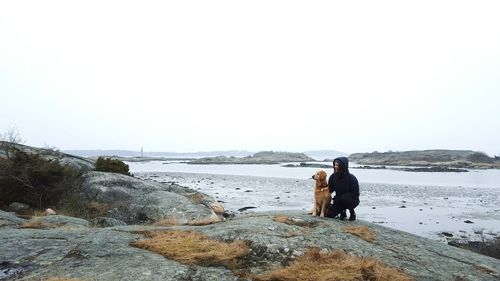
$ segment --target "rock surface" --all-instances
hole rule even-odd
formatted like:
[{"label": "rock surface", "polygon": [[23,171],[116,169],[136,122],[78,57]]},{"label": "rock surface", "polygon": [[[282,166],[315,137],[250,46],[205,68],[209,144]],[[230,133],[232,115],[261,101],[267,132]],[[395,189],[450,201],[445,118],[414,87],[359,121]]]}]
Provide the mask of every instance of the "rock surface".
[{"label": "rock surface", "polygon": [[[281,211],[283,212],[252,213],[214,224],[202,226],[178,226],[169,228],[196,230],[220,241],[246,240],[251,249],[246,261],[252,273],[259,273],[267,270],[272,266],[279,266],[302,254],[307,248],[316,247],[326,250],[342,249],[354,255],[374,257],[388,265],[402,269],[417,280],[500,280],[500,261],[495,259],[424,238],[361,221],[346,222],[335,219],[321,219],[296,211]],[[85,280],[244,280],[235,276],[230,270],[220,267],[189,266],[168,259],[149,251],[131,247],[130,243],[143,238],[141,231],[170,229],[165,227],[130,226],[119,226],[104,228],[80,227],[75,228],[62,226],[46,229],[19,229],[15,225],[0,227],[0,260],[4,268],[16,266],[18,280],[37,280],[54,277],[79,278]],[[368,242],[342,230],[346,226],[366,226],[372,231],[375,237],[374,242]],[[272,220],[277,216],[286,216],[293,224],[287,224]],[[12,218],[12,214],[0,211],[0,218]]]},{"label": "rock surface", "polygon": [[[219,204],[211,198],[196,191],[173,184],[165,184],[137,179],[132,177],[114,173],[97,172],[93,171],[83,175],[83,182],[81,190],[78,196],[82,199],[88,202],[102,213],[106,217],[112,218],[129,224],[151,222],[167,219],[174,220],[181,224],[199,221],[220,221],[219,217],[211,208]],[[216,211],[220,211],[219,207]]]},{"label": "rock surface", "polygon": [[[37,154],[41,155],[44,159],[53,160],[58,160],[61,165],[67,165],[79,170],[85,171],[89,171],[95,169],[95,162],[89,159],[60,152],[56,150],[50,149],[39,148],[18,144],[9,143],[4,141],[0,141],[0,147],[12,147],[20,150],[26,153]],[[0,157],[5,157],[4,151],[0,149]]]}]

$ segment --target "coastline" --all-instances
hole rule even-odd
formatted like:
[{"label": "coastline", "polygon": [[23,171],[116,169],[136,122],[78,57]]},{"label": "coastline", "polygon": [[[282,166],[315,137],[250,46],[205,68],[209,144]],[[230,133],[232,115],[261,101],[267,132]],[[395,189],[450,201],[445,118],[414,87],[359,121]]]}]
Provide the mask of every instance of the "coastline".
[{"label": "coastline", "polygon": [[[500,210],[495,203],[500,201],[500,190],[493,188],[448,187],[438,186],[387,184],[360,182],[361,192],[361,203],[356,210],[358,219],[411,233],[420,236],[444,242],[460,239],[467,239],[472,240],[500,236]],[[282,178],[175,172],[134,172],[135,177],[166,183],[172,182],[210,195],[223,204],[228,211],[238,214],[249,212],[257,212],[291,210],[301,211],[305,213],[309,212],[312,205],[312,181],[307,179]]]}]

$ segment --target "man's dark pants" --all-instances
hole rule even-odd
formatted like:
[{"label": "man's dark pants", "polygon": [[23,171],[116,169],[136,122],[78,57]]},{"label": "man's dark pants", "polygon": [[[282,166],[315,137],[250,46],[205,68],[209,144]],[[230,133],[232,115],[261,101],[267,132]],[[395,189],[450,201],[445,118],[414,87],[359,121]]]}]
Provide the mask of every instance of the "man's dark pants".
[{"label": "man's dark pants", "polygon": [[336,196],[333,200],[333,204],[328,208],[326,216],[331,218],[335,217],[341,213],[342,211],[347,209],[352,210],[359,205],[359,199],[354,199],[351,193],[345,193],[340,196]]}]

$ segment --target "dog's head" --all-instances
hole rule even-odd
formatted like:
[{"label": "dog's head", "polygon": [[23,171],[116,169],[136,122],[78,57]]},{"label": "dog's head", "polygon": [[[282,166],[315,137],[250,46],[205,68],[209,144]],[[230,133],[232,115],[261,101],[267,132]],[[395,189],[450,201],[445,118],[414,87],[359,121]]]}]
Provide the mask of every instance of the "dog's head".
[{"label": "dog's head", "polygon": [[312,175],[312,179],[317,180],[315,181],[319,181],[321,182],[326,180],[327,174],[324,170],[319,170],[314,174]]}]

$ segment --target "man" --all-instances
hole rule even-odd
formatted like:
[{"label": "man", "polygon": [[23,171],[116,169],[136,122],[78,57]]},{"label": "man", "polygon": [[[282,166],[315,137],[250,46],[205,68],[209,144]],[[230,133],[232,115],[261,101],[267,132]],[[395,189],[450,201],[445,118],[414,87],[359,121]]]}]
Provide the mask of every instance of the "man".
[{"label": "man", "polygon": [[348,157],[338,157],[333,162],[334,173],[329,178],[328,183],[329,189],[331,193],[335,192],[335,197],[333,197],[333,202],[325,216],[333,218],[339,215],[342,220],[346,218],[346,209],[349,209],[350,215],[349,220],[354,221],[357,217],[353,209],[359,205],[359,186],[357,178],[353,175],[349,173],[348,166]]}]

